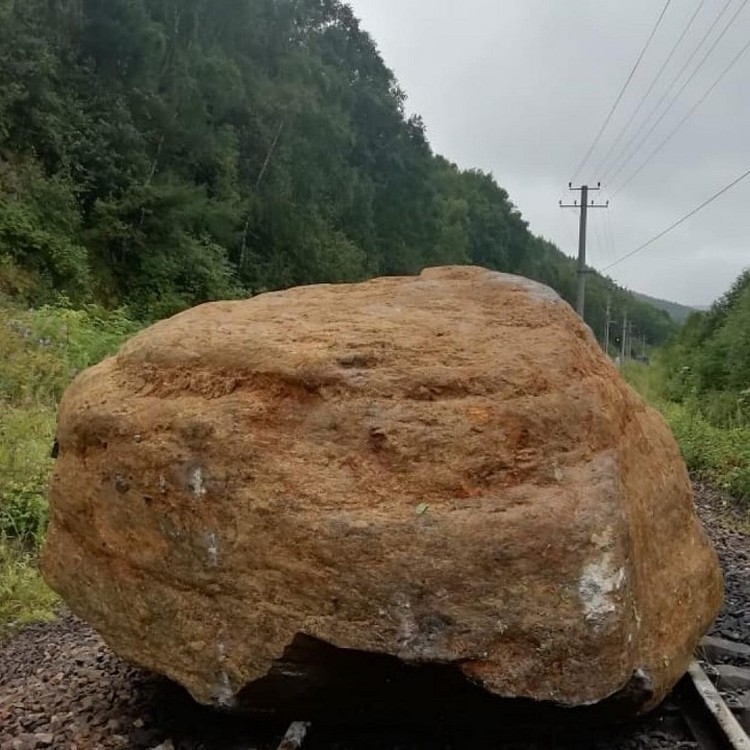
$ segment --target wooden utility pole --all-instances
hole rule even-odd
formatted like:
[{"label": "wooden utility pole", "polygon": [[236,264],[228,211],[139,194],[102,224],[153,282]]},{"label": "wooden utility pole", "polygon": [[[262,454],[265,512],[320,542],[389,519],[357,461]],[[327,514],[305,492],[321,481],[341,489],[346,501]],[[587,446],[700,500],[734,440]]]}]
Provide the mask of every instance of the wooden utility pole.
[{"label": "wooden utility pole", "polygon": [[580,317],[584,319],[585,305],[586,273],[586,249],[588,208],[608,208],[609,201],[604,204],[596,204],[592,199],[589,203],[589,191],[599,191],[602,183],[598,183],[596,187],[590,187],[586,185],[575,187],[569,182],[569,190],[576,192],[581,192],[581,198],[580,205],[577,200],[572,204],[564,204],[561,200],[559,204],[561,208],[573,208],[580,209],[578,268],[577,311]]},{"label": "wooden utility pole", "polygon": [[627,310],[624,310],[623,319],[623,324],[621,346],[621,365],[624,365],[626,360],[626,342],[628,330]]}]

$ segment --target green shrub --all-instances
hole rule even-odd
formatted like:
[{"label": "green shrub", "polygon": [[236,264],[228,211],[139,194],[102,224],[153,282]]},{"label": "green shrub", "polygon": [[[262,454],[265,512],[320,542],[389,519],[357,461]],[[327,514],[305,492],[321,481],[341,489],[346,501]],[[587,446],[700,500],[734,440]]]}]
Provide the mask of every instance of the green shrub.
[{"label": "green shrub", "polygon": [[0,536],[20,541],[30,545],[39,543],[42,539],[46,528],[48,507],[46,497],[47,475],[41,473],[22,481],[12,480],[4,484],[0,489]]},{"label": "green shrub", "polygon": [[0,401],[18,405],[35,403],[56,404],[67,386],[78,372],[94,364],[115,351],[122,342],[140,328],[140,324],[130,319],[124,310],[107,311],[95,306],[88,306],[78,311],[62,306],[46,306],[36,311],[14,311],[0,322],[0,351],[4,352],[0,364]]},{"label": "green shrub", "polygon": [[750,427],[742,426],[731,428],[717,427],[704,417],[700,411],[693,403],[678,405],[669,405],[665,410],[665,414],[673,430],[687,464],[690,469],[710,479],[739,499],[746,500],[750,499]]},{"label": "green shrub", "polygon": [[46,494],[53,463],[50,453],[55,434],[57,405],[64,390],[77,373],[114,352],[121,343],[140,327],[123,310],[107,311],[92,305],[78,310],[71,309],[64,298],[59,304],[32,311],[0,306],[0,488],[0,638],[28,622],[51,617],[57,598],[45,585],[38,570],[36,556],[44,537],[48,510]]},{"label": "green shrub", "polygon": [[668,399],[667,379],[657,356],[656,365],[651,367],[634,363],[623,368],[623,375],[653,406],[662,412],[670,425],[689,469],[703,477],[709,479],[741,501],[750,501],[750,425],[742,417],[743,409],[747,409],[747,394],[734,394],[723,392],[684,397],[679,403]]},{"label": "green shrub", "polygon": [[30,272],[31,285],[25,288],[16,286],[15,293],[28,300],[45,301],[54,297],[55,293],[64,290],[81,302],[91,297],[91,276],[87,249],[79,241],[81,219],[76,186],[63,171],[52,177],[48,176],[40,163],[31,158],[17,158],[0,171],[0,264],[7,269],[12,265]]},{"label": "green shrub", "polygon": [[660,371],[656,365],[646,365],[642,363],[633,361],[625,364],[621,369],[621,373],[625,380],[649,402],[653,405],[658,405],[663,401],[660,375]]},{"label": "green shrub", "polygon": [[0,537],[0,642],[25,625],[33,622],[53,619],[55,609],[58,604],[58,598],[46,585],[38,569],[36,553],[15,542]]}]

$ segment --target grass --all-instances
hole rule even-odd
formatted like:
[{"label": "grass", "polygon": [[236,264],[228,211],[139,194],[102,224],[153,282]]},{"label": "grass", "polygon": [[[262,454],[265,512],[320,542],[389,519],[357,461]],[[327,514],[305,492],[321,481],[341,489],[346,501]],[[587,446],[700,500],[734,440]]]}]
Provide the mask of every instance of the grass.
[{"label": "grass", "polygon": [[689,399],[679,403],[665,399],[661,385],[664,381],[659,365],[651,366],[634,363],[623,369],[623,374],[630,384],[665,416],[672,429],[688,468],[693,472],[721,487],[743,504],[750,504],[750,424],[734,420],[720,425],[710,419],[703,404],[697,399]]},{"label": "grass", "polygon": [[95,308],[72,310],[64,306],[43,308],[34,311],[21,310],[0,302],[0,641],[28,623],[51,618],[58,603],[57,597],[45,584],[38,568],[38,559],[45,533],[48,510],[46,492],[53,463],[50,454],[55,432],[57,408],[62,393],[77,373],[115,350],[120,343],[139,328],[121,311],[111,313]]},{"label": "grass", "polygon": [[38,570],[36,552],[29,552],[22,544],[7,539],[0,541],[0,643],[19,629],[33,622],[51,620],[54,616],[54,611],[58,603],[57,597],[45,584]]},{"label": "grass", "polygon": [[11,406],[0,402],[0,642],[19,628],[33,621],[50,619],[58,600],[44,582],[37,567],[38,554],[43,538],[47,514],[46,487],[51,468],[50,449],[55,427],[55,409],[50,405]]},{"label": "grass", "polygon": [[663,411],[672,428],[688,467],[699,475],[712,481],[744,504],[750,502],[750,425],[726,427],[720,427],[710,423],[694,404],[667,404]]}]

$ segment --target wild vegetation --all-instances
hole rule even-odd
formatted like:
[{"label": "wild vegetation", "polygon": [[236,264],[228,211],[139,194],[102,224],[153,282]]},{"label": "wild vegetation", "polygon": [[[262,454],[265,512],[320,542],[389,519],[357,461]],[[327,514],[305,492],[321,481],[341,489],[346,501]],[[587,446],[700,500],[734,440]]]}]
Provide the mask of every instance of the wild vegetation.
[{"label": "wild vegetation", "polygon": [[637,388],[662,410],[670,423],[690,468],[716,482],[741,500],[750,501],[750,271],[745,271],[728,292],[707,312],[698,312],[691,315],[674,340],[655,355],[653,367],[629,366],[628,377]]},{"label": "wild vegetation", "polygon": [[64,389],[76,373],[100,360],[137,328],[121,310],[108,311],[92,306],[77,310],[59,307],[43,307],[34,311],[25,311],[0,302],[0,353],[0,526],[0,640],[12,630],[29,621],[51,615],[56,598],[45,586],[37,570],[36,561],[45,530],[47,515],[46,490],[52,466],[51,450],[54,440],[57,404]]},{"label": "wild vegetation", "polygon": [[[550,243],[532,234],[508,195],[490,175],[477,170],[464,171],[432,153],[421,118],[406,115],[404,93],[349,7],[337,0],[119,0],[0,0],[0,289],[35,306],[64,294],[73,304],[127,305],[137,318],[159,318],[199,302],[308,283],[357,280],[376,275],[414,273],[429,265],[472,263],[540,279],[572,301],[575,294],[575,263]],[[603,332],[607,296],[655,344],[665,340],[675,329],[667,315],[592,273],[588,309],[593,330]]]}]

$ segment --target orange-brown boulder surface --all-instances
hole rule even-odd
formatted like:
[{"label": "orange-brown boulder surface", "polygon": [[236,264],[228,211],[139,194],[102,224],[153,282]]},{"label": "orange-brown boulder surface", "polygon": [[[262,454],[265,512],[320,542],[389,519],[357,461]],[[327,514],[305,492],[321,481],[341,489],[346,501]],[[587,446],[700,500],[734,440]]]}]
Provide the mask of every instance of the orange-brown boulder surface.
[{"label": "orange-brown boulder surface", "polygon": [[148,328],[106,361],[78,376],[62,401],[59,418],[59,457],[51,487],[51,522],[43,562],[47,582],[125,658],[179,681],[202,704],[253,705],[253,688],[276,676],[304,676],[306,655],[369,653],[403,667],[429,663],[451,669],[492,694],[579,707],[628,693],[637,712],[658,703],[685,671],[696,643],[715,617],[723,596],[718,561],[694,513],[689,478],[665,421],[626,385],[575,313],[549,289],[524,279],[470,267],[430,269],[418,277],[385,278],[359,284],[313,286],[198,307]]}]

